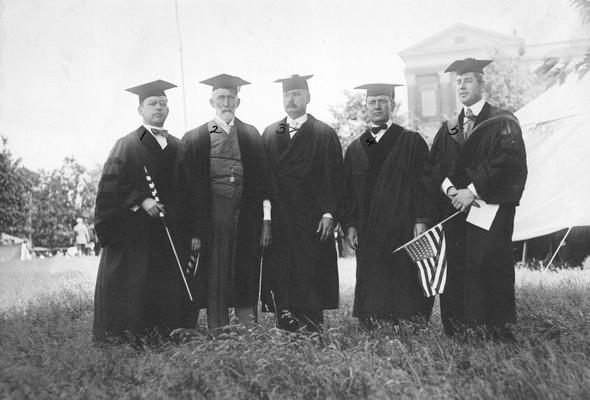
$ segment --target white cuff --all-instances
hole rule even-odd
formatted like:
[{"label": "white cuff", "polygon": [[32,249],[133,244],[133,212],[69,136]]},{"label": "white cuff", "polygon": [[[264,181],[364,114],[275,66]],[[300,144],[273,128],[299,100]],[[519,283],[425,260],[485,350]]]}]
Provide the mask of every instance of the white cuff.
[{"label": "white cuff", "polygon": [[263,220],[267,220],[270,221],[271,219],[271,204],[270,200],[266,199],[264,199],[263,202]]},{"label": "white cuff", "polygon": [[326,213],[322,215],[322,217],[326,217],[332,219],[333,219],[333,217],[331,213]]},{"label": "white cuff", "polygon": [[134,212],[135,212],[141,207],[137,205],[134,206],[129,209]]},{"label": "white cuff", "polygon": [[477,192],[473,183],[470,184],[466,187],[472,192],[477,199],[480,199],[480,197]]},{"label": "white cuff", "polygon": [[441,186],[441,190],[445,196],[449,195],[447,193],[449,188],[454,187],[454,186],[447,176],[443,182]]}]

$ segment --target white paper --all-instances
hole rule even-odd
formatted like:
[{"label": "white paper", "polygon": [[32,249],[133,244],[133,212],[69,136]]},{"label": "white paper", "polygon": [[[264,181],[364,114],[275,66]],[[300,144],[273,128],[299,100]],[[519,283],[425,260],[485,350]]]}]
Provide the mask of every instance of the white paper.
[{"label": "white paper", "polygon": [[466,221],[481,228],[489,231],[489,230],[499,208],[499,204],[486,204],[482,199],[477,199],[476,202],[481,207],[477,207],[474,205],[472,205],[468,214]]}]

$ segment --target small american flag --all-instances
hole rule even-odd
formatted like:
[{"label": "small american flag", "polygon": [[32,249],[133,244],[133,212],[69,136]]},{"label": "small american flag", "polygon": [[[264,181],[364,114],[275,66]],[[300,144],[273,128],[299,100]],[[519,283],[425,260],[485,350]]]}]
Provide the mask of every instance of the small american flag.
[{"label": "small american flag", "polygon": [[419,279],[424,293],[427,298],[438,294],[443,293],[446,281],[447,266],[446,263],[446,243],[442,224],[438,224],[427,231],[415,241],[411,242],[404,247],[412,261],[417,263]]}]

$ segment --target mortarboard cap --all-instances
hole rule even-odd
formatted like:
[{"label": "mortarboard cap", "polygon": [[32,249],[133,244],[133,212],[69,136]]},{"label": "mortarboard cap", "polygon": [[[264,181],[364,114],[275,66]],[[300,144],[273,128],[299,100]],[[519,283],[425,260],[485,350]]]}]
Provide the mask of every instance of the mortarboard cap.
[{"label": "mortarboard cap", "polygon": [[444,72],[455,72],[459,75],[461,75],[468,72],[481,73],[483,74],[483,68],[492,62],[492,60],[479,60],[472,58],[467,58],[463,60],[457,60],[452,63]]},{"label": "mortarboard cap", "polygon": [[370,96],[387,95],[395,99],[395,93],[394,88],[400,86],[404,85],[397,84],[375,83],[370,84],[366,84],[359,86],[355,87],[355,89],[366,89],[366,96]]},{"label": "mortarboard cap", "polygon": [[177,86],[171,83],[161,80],[158,80],[151,82],[134,87],[126,89],[126,91],[130,92],[139,96],[139,102],[142,103],[145,98],[153,96],[166,96],[165,91],[166,90],[177,87]]},{"label": "mortarboard cap", "polygon": [[237,90],[241,86],[246,85],[251,83],[236,76],[225,74],[221,74],[199,82],[206,85],[212,86],[212,91],[220,88]]},{"label": "mortarboard cap", "polygon": [[306,75],[302,76],[295,74],[289,76],[291,77],[278,79],[273,82],[278,83],[282,83],[283,88],[283,92],[299,89],[309,90],[307,82],[313,75]]}]

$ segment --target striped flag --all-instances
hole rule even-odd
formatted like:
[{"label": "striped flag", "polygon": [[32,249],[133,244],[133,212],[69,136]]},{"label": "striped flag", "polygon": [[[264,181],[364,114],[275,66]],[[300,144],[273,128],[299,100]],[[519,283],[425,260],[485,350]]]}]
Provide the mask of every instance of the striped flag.
[{"label": "striped flag", "polygon": [[442,222],[427,231],[416,239],[408,244],[404,247],[412,261],[416,263],[418,268],[419,278],[423,291],[426,297],[434,296],[438,294],[443,293],[446,281],[447,270],[446,255],[446,245]]}]

